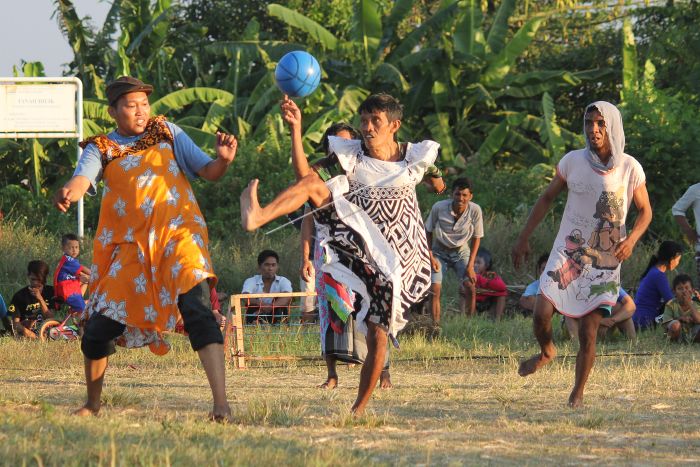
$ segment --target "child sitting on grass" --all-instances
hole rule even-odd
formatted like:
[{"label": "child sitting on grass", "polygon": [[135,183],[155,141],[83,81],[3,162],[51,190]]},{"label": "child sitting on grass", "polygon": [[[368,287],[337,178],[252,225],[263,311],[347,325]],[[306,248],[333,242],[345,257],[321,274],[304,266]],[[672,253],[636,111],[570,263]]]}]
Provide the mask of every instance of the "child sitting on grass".
[{"label": "child sitting on grass", "polygon": [[[496,272],[492,270],[493,264],[492,256],[489,250],[483,248],[479,248],[475,262],[476,279],[473,290],[463,286],[463,290],[465,290],[468,298],[472,290],[476,295],[476,301],[478,310],[484,310],[488,309],[491,317],[495,320],[500,320],[504,313],[506,304],[506,297],[508,293],[506,285],[500,276]],[[470,303],[469,298],[466,303]]]},{"label": "child sitting on grass", "polygon": [[54,292],[53,287],[45,285],[49,270],[47,263],[40,260],[33,260],[28,263],[28,276],[29,285],[15,293],[11,301],[9,309],[9,313],[12,318],[15,335],[19,337],[37,338],[37,335],[31,331],[31,326],[35,321],[53,317],[53,311],[52,313]]},{"label": "child sitting on grass", "polygon": [[690,276],[686,274],[680,274],[673,279],[673,290],[675,297],[665,305],[664,311],[661,323],[666,331],[666,335],[671,341],[691,343],[692,342],[700,342],[700,297],[697,291],[693,287],[692,280]]},{"label": "child sitting on grass", "polygon": [[62,236],[61,243],[63,254],[56,268],[54,276],[54,288],[56,296],[59,300],[69,306],[72,312],[78,312],[82,313],[85,307],[84,295],[90,275],[90,270],[84,266],[82,266],[77,258],[80,252],[80,243],[78,238],[75,234],[69,233]]}]

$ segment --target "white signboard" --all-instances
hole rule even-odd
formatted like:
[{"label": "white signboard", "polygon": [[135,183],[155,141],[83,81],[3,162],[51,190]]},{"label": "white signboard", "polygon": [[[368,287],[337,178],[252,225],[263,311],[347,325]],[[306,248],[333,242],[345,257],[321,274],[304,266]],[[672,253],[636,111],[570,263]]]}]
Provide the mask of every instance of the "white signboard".
[{"label": "white signboard", "polygon": [[76,85],[71,83],[65,84],[0,84],[0,133],[38,133],[43,132],[66,133],[76,136],[78,132],[76,121]]}]

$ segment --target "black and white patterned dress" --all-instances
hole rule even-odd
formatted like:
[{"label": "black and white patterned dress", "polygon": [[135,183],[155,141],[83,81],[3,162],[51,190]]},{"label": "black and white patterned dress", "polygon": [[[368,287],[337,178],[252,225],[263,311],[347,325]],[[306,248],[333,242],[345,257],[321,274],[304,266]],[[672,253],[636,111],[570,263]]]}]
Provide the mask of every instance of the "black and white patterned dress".
[{"label": "black and white patterned dress", "polygon": [[423,299],[429,290],[431,273],[426,235],[414,187],[422,180],[426,170],[437,158],[439,145],[431,140],[407,145],[404,158],[396,163],[374,159],[367,155],[360,141],[331,137],[328,143],[344,174],[336,176],[326,182],[332,194],[333,204],[329,209],[321,209],[315,213],[320,244],[324,248],[325,258],[322,269],[363,297],[357,315],[358,330],[366,332],[366,320],[384,326],[394,337],[405,325],[404,312],[412,305]]}]

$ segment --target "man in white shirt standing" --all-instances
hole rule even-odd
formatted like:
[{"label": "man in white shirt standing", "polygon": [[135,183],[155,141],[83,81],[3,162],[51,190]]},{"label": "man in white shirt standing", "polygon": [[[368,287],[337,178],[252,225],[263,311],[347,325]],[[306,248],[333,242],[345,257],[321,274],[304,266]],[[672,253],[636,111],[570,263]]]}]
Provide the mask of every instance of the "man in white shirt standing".
[{"label": "man in white shirt standing", "polygon": [[475,312],[475,293],[467,294],[467,289],[473,292],[476,277],[474,263],[483,233],[483,218],[480,206],[471,201],[473,196],[471,180],[465,178],[459,178],[455,180],[451,199],[435,202],[425,223],[428,244],[430,248],[430,258],[432,270],[431,283],[431,309],[434,322],[439,324],[441,311],[440,304],[441,285],[443,274],[447,269],[453,268],[462,284],[460,288],[460,312],[467,312],[467,297],[471,298],[468,313],[472,316]]},{"label": "man in white shirt standing", "polygon": [[[672,214],[689,242],[695,247],[695,256],[698,278],[700,278],[700,183],[696,183],[688,188],[684,195],[672,206]],[[686,214],[689,208],[692,208],[694,214],[696,229],[692,228],[686,217]]]},{"label": "man in white shirt standing", "polygon": [[[272,293],[293,292],[291,282],[285,277],[276,275],[279,269],[279,256],[274,250],[263,250],[258,256],[257,260],[260,274],[246,279],[243,286],[242,293],[247,294]],[[276,298],[249,298],[246,313],[246,323],[252,323],[263,321],[267,321],[274,324],[283,320],[288,313],[292,297],[280,297]]]}]

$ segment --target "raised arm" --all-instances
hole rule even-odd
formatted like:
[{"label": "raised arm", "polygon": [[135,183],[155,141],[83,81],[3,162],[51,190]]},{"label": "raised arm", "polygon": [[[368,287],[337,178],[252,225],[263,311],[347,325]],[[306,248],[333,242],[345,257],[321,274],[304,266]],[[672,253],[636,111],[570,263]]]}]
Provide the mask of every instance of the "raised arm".
[{"label": "raised arm", "polygon": [[216,150],[217,158],[205,165],[197,174],[201,177],[209,181],[216,181],[222,177],[235,158],[238,143],[234,135],[216,132]]},{"label": "raised arm", "polygon": [[296,104],[286,94],[280,106],[282,114],[284,120],[290,128],[292,148],[291,151],[292,159],[292,163],[297,181],[309,174],[311,169],[304,151],[302,140],[302,115],[300,110]]},{"label": "raised arm", "polygon": [[558,172],[538,200],[530,213],[525,225],[520,233],[512,250],[512,259],[515,267],[519,269],[522,259],[528,256],[530,252],[529,239],[532,233],[546,215],[555,199],[566,187],[566,182]]}]

